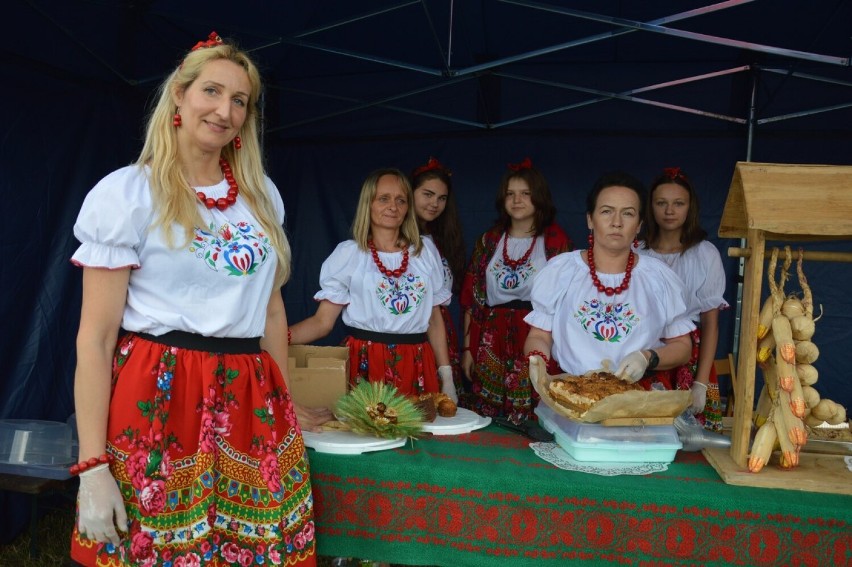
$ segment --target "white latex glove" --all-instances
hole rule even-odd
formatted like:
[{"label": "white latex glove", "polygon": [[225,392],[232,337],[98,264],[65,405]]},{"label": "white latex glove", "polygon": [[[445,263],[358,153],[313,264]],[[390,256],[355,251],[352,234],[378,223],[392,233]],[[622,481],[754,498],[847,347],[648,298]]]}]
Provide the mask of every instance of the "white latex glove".
[{"label": "white latex glove", "polygon": [[127,532],[128,522],[124,503],[116,482],[107,464],[104,463],[79,474],[78,504],[79,508],[78,529],[80,536],[93,541],[102,542],[109,541],[115,545],[119,545],[120,538],[116,530],[116,525],[121,532]]},{"label": "white latex glove", "polygon": [[458,398],[453,378],[451,365],[446,365],[438,367],[438,372],[441,384],[441,393],[447,395],[454,403],[458,404]]},{"label": "white latex glove", "polygon": [[703,412],[705,408],[707,392],[708,386],[695,380],[690,388],[692,395],[692,403],[690,407],[691,414],[697,414]]},{"label": "white latex glove", "polygon": [[628,382],[633,383],[642,378],[648,365],[648,360],[641,351],[633,351],[623,358],[615,374],[623,380]]},{"label": "white latex glove", "polygon": [[528,354],[529,362],[529,380],[531,384],[536,391],[546,388],[546,384],[549,383],[547,371],[547,366],[543,358],[537,354]]}]

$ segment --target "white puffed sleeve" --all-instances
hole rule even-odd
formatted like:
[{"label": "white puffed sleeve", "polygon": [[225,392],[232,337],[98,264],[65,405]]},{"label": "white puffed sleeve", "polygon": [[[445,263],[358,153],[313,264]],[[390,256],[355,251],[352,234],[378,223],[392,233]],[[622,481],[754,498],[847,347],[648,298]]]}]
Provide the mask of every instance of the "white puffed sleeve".
[{"label": "white puffed sleeve", "polygon": [[635,300],[649,320],[663,323],[660,336],[653,338],[666,339],[677,337],[691,332],[695,327],[685,303],[685,285],[680,276],[663,261],[655,257],[643,255],[641,261],[634,271],[631,286],[633,292],[638,292],[644,294]]},{"label": "white puffed sleeve", "polygon": [[671,274],[671,270],[665,270],[669,274],[661,273],[653,283],[657,285],[652,296],[658,300],[656,307],[661,310],[663,319],[666,323],[661,338],[674,338],[689,333],[696,328],[690,317],[683,299],[683,285],[679,277],[665,278],[666,275]]},{"label": "white puffed sleeve", "polygon": [[316,301],[326,300],[339,305],[348,305],[351,300],[351,288],[352,276],[358,269],[358,261],[363,252],[358,249],[357,243],[353,240],[348,240],[340,243],[326,260],[322,263],[320,274],[320,291],[313,296]]},{"label": "white puffed sleeve", "polygon": [[554,315],[565,292],[566,273],[572,271],[576,263],[571,258],[573,252],[560,254],[550,259],[544,267],[535,277],[532,284],[531,295],[532,310],[523,320],[531,326],[550,332],[552,328]]},{"label": "white puffed sleeve", "polygon": [[447,286],[447,282],[444,276],[444,268],[439,251],[431,238],[422,238],[423,246],[421,254],[426,255],[428,259],[428,264],[430,268],[429,281],[431,287],[436,290],[433,296],[434,306],[447,305],[451,302],[452,296],[452,290]]},{"label": "white puffed sleeve", "polygon": [[75,237],[82,243],[70,260],[78,266],[114,269],[140,267],[139,246],[144,239],[152,219],[151,197],[145,169],[137,166],[128,166],[111,173],[98,182],[85,198],[73,230]]},{"label": "white puffed sleeve", "polygon": [[695,299],[701,313],[714,309],[727,309],[729,305],[723,296],[726,283],[726,276],[719,251],[713,244],[705,240],[698,245],[699,264],[707,271],[704,280],[695,292]]}]

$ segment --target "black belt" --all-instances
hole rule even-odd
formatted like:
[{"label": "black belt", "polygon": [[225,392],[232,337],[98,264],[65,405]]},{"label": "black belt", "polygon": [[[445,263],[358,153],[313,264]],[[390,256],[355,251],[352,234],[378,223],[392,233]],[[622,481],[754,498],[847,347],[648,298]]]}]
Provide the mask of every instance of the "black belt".
[{"label": "black belt", "polygon": [[257,354],[261,352],[260,337],[242,338],[211,337],[180,331],[172,331],[156,336],[145,333],[134,333],[141,338],[156,343],[185,349],[226,354]]},{"label": "black belt", "polygon": [[420,344],[428,341],[428,337],[426,333],[403,334],[377,332],[346,326],[347,333],[355,339],[386,344]]},{"label": "black belt", "polygon": [[523,310],[532,311],[532,306],[531,301],[515,300],[512,301],[492,306],[492,308],[498,308],[519,310]]}]

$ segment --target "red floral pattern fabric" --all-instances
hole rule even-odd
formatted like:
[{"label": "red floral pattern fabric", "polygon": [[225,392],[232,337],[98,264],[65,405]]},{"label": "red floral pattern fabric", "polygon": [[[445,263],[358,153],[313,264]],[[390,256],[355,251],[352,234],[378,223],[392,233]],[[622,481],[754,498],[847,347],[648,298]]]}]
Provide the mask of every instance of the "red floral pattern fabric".
[{"label": "red floral pattern fabric", "polygon": [[154,567],[282,565],[316,565],[313,502],[306,451],[290,398],[279,369],[268,353],[236,355],[209,353],[162,345],[128,334],[120,342],[115,353],[107,451],[114,457],[110,467],[123,495],[131,526],[119,545],[93,543],[72,533],[72,558],[84,565],[112,566],[127,565]]},{"label": "red floral pattern fabric", "polygon": [[428,342],[413,344],[390,344],[358,339],[349,336],[344,339],[344,345],[348,346],[350,354],[350,384],[354,386],[363,381],[383,382],[395,386],[403,395],[426,393],[440,392],[436,363],[434,353]]}]

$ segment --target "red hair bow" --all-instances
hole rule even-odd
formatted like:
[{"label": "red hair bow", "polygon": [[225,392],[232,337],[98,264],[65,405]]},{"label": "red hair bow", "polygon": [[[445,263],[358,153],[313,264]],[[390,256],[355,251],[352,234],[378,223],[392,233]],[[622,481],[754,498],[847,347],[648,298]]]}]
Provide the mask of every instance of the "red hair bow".
[{"label": "red hair bow", "polygon": [[419,167],[414,170],[413,177],[417,176],[428,171],[436,170],[440,170],[444,171],[447,175],[451,175],[451,171],[445,167],[435,158],[430,156],[426,164]]},{"label": "red hair bow", "polygon": [[211,31],[206,41],[200,41],[195,44],[191,49],[191,51],[204,48],[213,47],[224,43],[221,37],[214,31]]},{"label": "red hair bow", "polygon": [[526,157],[524,160],[519,163],[515,164],[510,163],[508,166],[509,169],[516,172],[521,170],[528,169],[532,169],[533,165],[530,158]]},{"label": "red hair bow", "polygon": [[681,171],[680,167],[667,167],[669,168],[664,168],[663,172],[666,177],[673,179],[677,179],[683,177],[683,173]]}]

